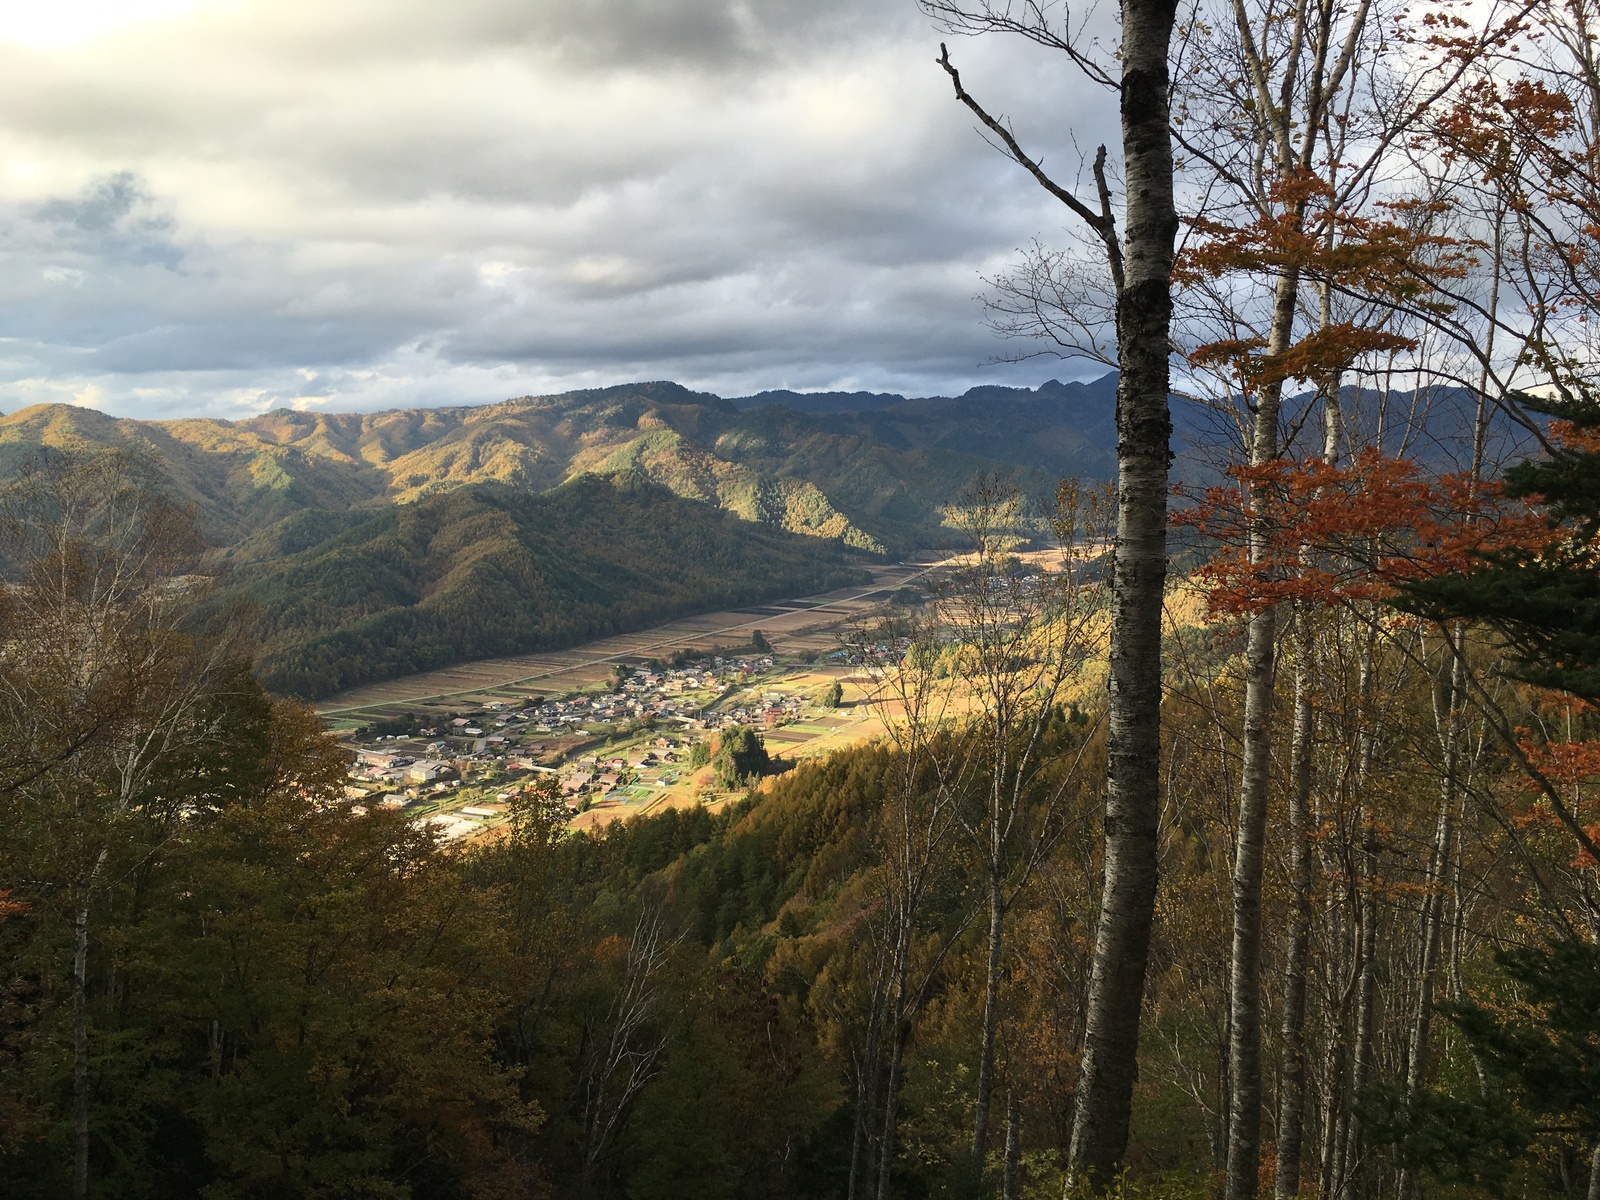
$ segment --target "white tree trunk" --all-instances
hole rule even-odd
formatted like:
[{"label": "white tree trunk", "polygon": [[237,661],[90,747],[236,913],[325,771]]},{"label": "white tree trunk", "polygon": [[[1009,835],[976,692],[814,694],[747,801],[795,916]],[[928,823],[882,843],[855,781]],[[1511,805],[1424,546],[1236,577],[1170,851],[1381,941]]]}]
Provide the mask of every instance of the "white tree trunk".
[{"label": "white tree trunk", "polygon": [[1069,1172],[1102,1186],[1116,1174],[1126,1147],[1158,874],[1160,790],[1161,628],[1166,572],[1166,512],[1170,438],[1169,369],[1173,248],[1178,225],[1174,204],[1168,56],[1176,13],[1175,0],[1122,0],[1121,109],[1126,201],[1123,281],[1117,296],[1118,366],[1118,488],[1111,627],[1107,797],[1105,815],[1105,877],[1089,986],[1084,1046],[1069,1152]]}]

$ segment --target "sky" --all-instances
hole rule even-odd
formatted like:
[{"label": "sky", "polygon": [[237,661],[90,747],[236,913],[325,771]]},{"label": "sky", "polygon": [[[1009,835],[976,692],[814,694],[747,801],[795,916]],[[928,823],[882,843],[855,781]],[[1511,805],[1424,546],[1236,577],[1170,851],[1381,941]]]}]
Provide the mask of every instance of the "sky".
[{"label": "sky", "polygon": [[[775,388],[951,393],[980,382],[1027,385],[1100,373],[1051,359],[996,365],[1010,351],[983,322],[982,277],[1003,269],[1029,238],[1063,239],[1069,214],[982,139],[934,60],[942,34],[907,0],[52,0],[0,1],[0,412],[60,400],[136,417],[244,416],[282,406],[336,411],[472,403],[647,379],[668,379],[728,396]],[[1115,136],[1116,103],[1052,54],[1012,39],[949,39],[965,81],[1062,175],[1075,177],[1085,149]]]}]

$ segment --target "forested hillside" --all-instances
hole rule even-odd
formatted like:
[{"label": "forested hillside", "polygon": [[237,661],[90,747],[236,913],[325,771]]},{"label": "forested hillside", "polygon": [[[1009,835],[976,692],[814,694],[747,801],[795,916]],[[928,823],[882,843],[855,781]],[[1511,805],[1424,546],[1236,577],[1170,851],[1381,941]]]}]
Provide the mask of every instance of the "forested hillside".
[{"label": "forested hillside", "polygon": [[[980,544],[918,617],[897,613],[861,646],[863,686],[897,713],[887,737],[764,780],[742,797],[576,832],[553,775],[516,788],[504,836],[449,850],[403,812],[351,803],[343,753],[306,709],[265,695],[218,614],[192,639],[197,542],[174,510],[103,459],[5,501],[8,590],[0,595],[0,853],[9,873],[0,900],[0,1159],[11,1196],[43,1199],[69,1191],[77,1163],[105,1194],[190,1198],[385,1194],[423,1200],[516,1196],[829,1200],[857,1196],[1061,1195],[1082,1049],[1103,863],[1107,731],[1098,687],[1105,582],[1087,559],[1044,578]],[[1311,1179],[1342,1171],[1383,1197],[1407,1180],[1441,1198],[1501,1193],[1556,1200],[1586,1173],[1600,961],[1576,929],[1593,885],[1594,746],[1592,637],[1536,690],[1506,680],[1549,662],[1536,620],[1541,596],[1594,577],[1588,557],[1531,572],[1513,556],[1463,591],[1451,567],[1396,588],[1392,560],[1363,566],[1364,589],[1324,607],[1287,664],[1299,682],[1273,715],[1290,725],[1304,689],[1317,694],[1317,740],[1275,766],[1273,788],[1316,805],[1313,834],[1293,805],[1273,806],[1263,924],[1283,935],[1263,961],[1264,984],[1304,1007],[1271,1049],[1302,1063],[1304,1152]],[[1158,847],[1162,872],[1124,1193],[1185,1200],[1212,1196],[1226,1146],[1234,791],[1238,767],[1240,560],[1222,549],[1175,601],[1161,752],[1168,769]],[[1323,475],[1286,544],[1342,552],[1416,518],[1363,500],[1396,484],[1371,467]],[[465,490],[399,511],[420,525],[352,526],[350,553],[372,553],[385,536],[471,541],[472,521],[506,497]],[[1521,590],[1524,640],[1501,644],[1484,625],[1455,660],[1446,631],[1405,612],[1501,600]],[[1059,516],[1062,535],[1098,546],[1105,503],[1066,492]],[[1438,707],[1438,693],[1462,670],[1484,691],[1470,707]],[[684,502],[638,482],[616,502],[647,512]],[[556,508],[517,510],[530,550]],[[1499,521],[1507,550],[1548,525]],[[1594,519],[1595,489],[1570,492],[1573,519]],[[1326,532],[1327,512],[1366,513],[1368,524]],[[1566,463],[1531,468],[1517,487],[1544,486]]]},{"label": "forested hillside", "polygon": [[473,485],[411,503],[337,513],[308,509],[255,533],[236,549],[213,609],[244,601],[252,606],[262,642],[257,674],[266,686],[281,694],[316,697],[371,681],[472,659],[556,648],[662,622],[687,612],[730,607],[772,598],[831,590],[861,576],[831,544],[753,525],[680,497],[634,473],[583,477],[544,493],[531,495],[502,486]]}]

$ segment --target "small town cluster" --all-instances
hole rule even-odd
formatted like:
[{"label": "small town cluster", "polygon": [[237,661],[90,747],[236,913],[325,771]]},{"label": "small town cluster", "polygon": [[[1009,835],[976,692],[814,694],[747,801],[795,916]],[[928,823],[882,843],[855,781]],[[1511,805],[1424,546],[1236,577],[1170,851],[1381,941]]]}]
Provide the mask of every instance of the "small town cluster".
[{"label": "small town cluster", "polygon": [[439,708],[389,717],[347,733],[343,742],[352,759],[347,794],[358,806],[405,809],[449,841],[467,840],[504,821],[510,803],[537,775],[554,775],[568,807],[576,814],[594,808],[640,810],[687,783],[696,743],[709,742],[720,730],[744,725],[766,733],[798,722],[828,699],[806,694],[784,678],[791,672],[770,654],[741,657],[713,656],[672,666],[656,662],[617,665],[605,689],[568,695],[492,700],[455,711]]}]

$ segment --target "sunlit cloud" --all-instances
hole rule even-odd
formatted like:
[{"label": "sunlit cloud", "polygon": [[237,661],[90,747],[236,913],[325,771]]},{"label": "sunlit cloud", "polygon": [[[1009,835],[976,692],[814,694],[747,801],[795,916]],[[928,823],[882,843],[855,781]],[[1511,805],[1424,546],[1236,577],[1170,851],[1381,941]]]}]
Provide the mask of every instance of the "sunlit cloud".
[{"label": "sunlit cloud", "polygon": [[48,5],[31,0],[0,0],[0,39],[38,50],[58,50],[73,47],[131,27],[157,22],[171,21],[190,15],[202,6],[205,0],[52,0]]}]

